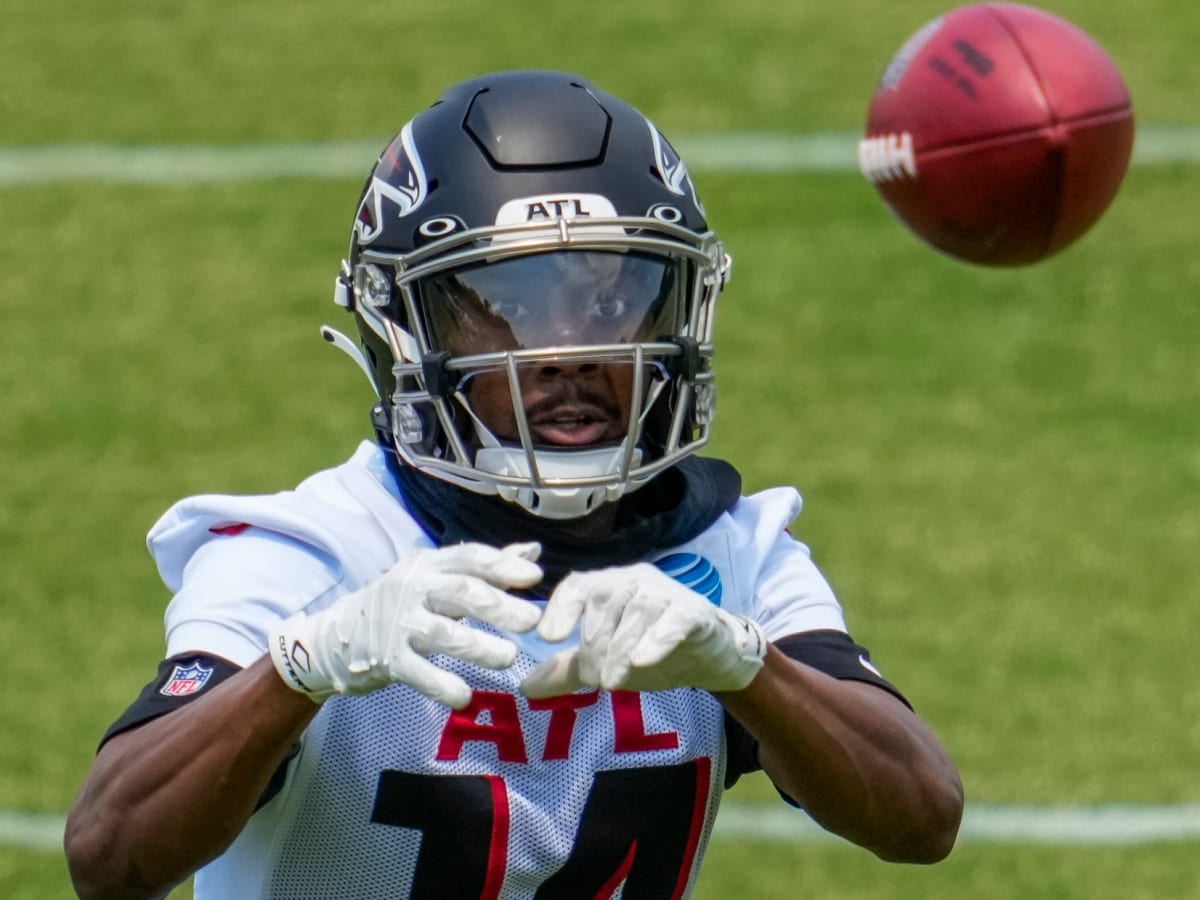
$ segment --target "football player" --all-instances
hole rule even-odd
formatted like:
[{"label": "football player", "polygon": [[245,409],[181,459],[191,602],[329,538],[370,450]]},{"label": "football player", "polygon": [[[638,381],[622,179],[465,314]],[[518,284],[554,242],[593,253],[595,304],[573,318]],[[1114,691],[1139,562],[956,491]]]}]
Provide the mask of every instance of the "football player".
[{"label": "football player", "polygon": [[950,852],[963,808],[959,777],[943,746],[848,633],[841,606],[806,550],[788,531],[802,504],[792,487],[744,495],[735,468],[701,455],[714,416],[713,320],[731,261],[709,224],[687,169],[659,130],[633,107],[569,73],[529,71],[491,74],[453,86],[387,144],[363,187],[334,299],[355,318],[357,341],[328,328],[324,335],[355,358],[375,386],[374,435],[345,462],[275,496],[200,495],[175,504],[150,531],[148,543],[173,598],[165,615],[167,651],[157,675],[107,733],[69,818],[65,847],[81,897],[158,897],[194,873],[197,898],[674,898],[692,893],[724,790],[749,771],[764,770],[784,797],[826,828],[890,861],[934,862]]}]

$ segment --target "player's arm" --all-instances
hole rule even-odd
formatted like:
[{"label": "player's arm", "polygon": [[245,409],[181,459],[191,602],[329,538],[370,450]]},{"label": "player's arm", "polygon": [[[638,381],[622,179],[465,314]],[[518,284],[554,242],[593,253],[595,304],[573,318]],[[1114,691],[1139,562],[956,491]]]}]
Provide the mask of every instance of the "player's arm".
[{"label": "player's arm", "polygon": [[758,741],[760,763],[778,787],[826,827],[892,861],[930,862],[943,858],[953,845],[961,815],[962,793],[956,770],[934,735],[897,697],[874,685],[835,678],[791,659],[767,642],[756,623],[718,607],[650,564],[571,574],[552,593],[537,631],[546,641],[564,641],[580,623],[580,642],[543,662],[521,684],[530,698],[565,693],[587,686],[605,689],[656,690],[688,686],[711,690]]},{"label": "player's arm", "polygon": [[885,860],[928,864],[943,859],[953,847],[962,813],[963,795],[958,773],[946,750],[928,726],[892,693],[865,681],[835,678],[787,656],[772,644],[768,646],[763,666],[744,690],[716,693],[730,713],[745,726],[758,742],[759,763],[776,786],[799,804],[824,827],[872,851]]},{"label": "player's arm", "polygon": [[65,847],[71,875],[80,897],[132,900],[162,896],[202,865],[222,852],[242,829],[276,771],[320,707],[286,687],[266,656],[176,710],[115,735],[102,746],[76,799],[66,824]]},{"label": "player's arm", "polygon": [[283,621],[268,638],[268,655],[180,708],[110,739],[100,751],[69,817],[65,844],[73,880],[83,898],[158,897],[226,849],[243,828],[279,766],[326,698],[336,694],[362,695],[392,684],[405,684],[444,704],[462,709],[471,699],[471,689],[460,677],[431,663],[427,657],[438,652],[494,669],[509,667],[518,653],[514,642],[463,623],[467,616],[507,631],[530,631],[541,615],[537,607],[507,591],[531,586],[541,579],[537,543],[495,548],[475,543],[413,553],[378,579],[311,615],[303,611]]}]

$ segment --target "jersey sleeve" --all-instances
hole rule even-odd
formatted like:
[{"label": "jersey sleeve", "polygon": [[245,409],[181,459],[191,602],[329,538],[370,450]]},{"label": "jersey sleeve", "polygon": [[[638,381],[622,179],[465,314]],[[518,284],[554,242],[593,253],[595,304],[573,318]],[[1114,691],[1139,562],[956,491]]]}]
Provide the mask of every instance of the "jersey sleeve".
[{"label": "jersey sleeve", "polygon": [[782,532],[767,555],[754,588],[756,617],[768,640],[776,641],[793,634],[815,631],[848,631],[843,610],[833,590],[812,559],[808,547],[786,532]]},{"label": "jersey sleeve", "polygon": [[302,609],[319,607],[343,591],[341,569],[321,551],[296,539],[261,528],[243,525],[213,527],[203,541],[193,538],[187,555],[177,554],[172,562],[173,547],[166,545],[159,559],[160,567],[167,566],[166,580],[179,586],[165,613],[166,658],[159,666],[157,674],[105,736],[105,741],[115,734],[187,704],[260,658],[266,650],[268,635],[282,621]]},{"label": "jersey sleeve", "polygon": [[266,650],[268,635],[277,624],[294,613],[329,601],[343,589],[343,569],[316,544],[238,519],[255,520],[261,509],[270,518],[270,505],[254,498],[213,498],[203,513],[179,503],[154,527],[148,542],[165,584],[175,592],[165,614],[166,655],[155,676],[105,734],[100,745],[115,735],[187,705],[258,659]]},{"label": "jersey sleeve", "polygon": [[265,652],[267,636],[275,625],[302,609],[320,608],[343,590],[341,569],[330,556],[293,538],[254,526],[236,533],[218,534],[195,549],[182,568],[179,588],[168,607],[165,618],[167,656],[200,651],[227,659],[245,668]]},{"label": "jersey sleeve", "polygon": [[760,626],[768,639],[774,641],[791,634],[822,630],[847,631],[843,611],[831,587],[814,562],[808,546],[796,539],[788,529],[801,510],[802,502],[799,493],[789,488],[774,488],[740,499],[720,531],[714,531],[704,549],[719,559],[722,555],[718,538],[727,541],[731,587],[722,603],[733,612],[753,618]]},{"label": "jersey sleeve", "polygon": [[168,656],[191,651],[206,651],[245,667],[265,651],[267,635],[276,623],[302,609],[317,610],[388,570],[400,556],[429,541],[386,487],[376,469],[383,451],[364,443],[347,463],[309,477],[294,490],[265,495],[204,494],[177,502],[155,523],[146,540],[165,586],[175,594],[166,615]]}]

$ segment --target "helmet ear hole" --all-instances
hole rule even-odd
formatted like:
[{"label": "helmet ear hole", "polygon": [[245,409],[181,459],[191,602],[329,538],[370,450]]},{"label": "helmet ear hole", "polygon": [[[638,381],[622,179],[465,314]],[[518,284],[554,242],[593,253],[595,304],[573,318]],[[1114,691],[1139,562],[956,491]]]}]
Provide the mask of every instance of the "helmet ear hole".
[{"label": "helmet ear hole", "polygon": [[393,431],[387,408],[381,403],[377,403],[372,406],[370,413],[371,422],[377,443],[384,447],[392,446],[392,435]]}]

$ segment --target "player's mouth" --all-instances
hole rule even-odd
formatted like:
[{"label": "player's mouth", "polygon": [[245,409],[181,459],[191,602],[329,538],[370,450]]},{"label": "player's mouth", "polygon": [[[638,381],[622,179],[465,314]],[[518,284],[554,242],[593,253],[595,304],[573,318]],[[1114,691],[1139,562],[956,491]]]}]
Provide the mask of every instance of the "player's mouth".
[{"label": "player's mouth", "polygon": [[620,425],[601,408],[589,405],[583,406],[572,405],[552,409],[531,418],[529,423],[531,432],[536,443],[575,447],[594,444],[615,439],[621,435],[613,433]]}]

